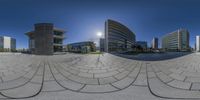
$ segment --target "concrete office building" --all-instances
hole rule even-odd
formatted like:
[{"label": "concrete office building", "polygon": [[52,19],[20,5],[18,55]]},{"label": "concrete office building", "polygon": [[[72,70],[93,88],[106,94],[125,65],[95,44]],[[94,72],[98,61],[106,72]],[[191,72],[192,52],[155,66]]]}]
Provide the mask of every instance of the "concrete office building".
[{"label": "concrete office building", "polygon": [[162,38],[162,48],[167,51],[186,51],[190,50],[189,43],[189,32],[185,29],[179,29],[179,30],[172,32],[166,35]]},{"label": "concrete office building", "polygon": [[30,32],[27,32],[26,34],[29,38],[29,49],[31,53],[41,55],[50,55],[54,53],[55,52],[61,52],[63,48],[63,41],[65,37],[64,36],[65,31],[58,29],[54,28],[54,25],[51,23],[39,23],[34,25],[35,26],[35,30]]},{"label": "concrete office building", "polygon": [[151,48],[154,49],[158,49],[158,38],[156,38],[154,37],[151,43]]},{"label": "concrete office building", "polygon": [[15,51],[16,49],[16,39],[10,37],[4,36],[0,36],[0,47],[1,51]]},{"label": "concrete office building", "polygon": [[196,41],[195,46],[196,44],[195,49],[198,53],[199,51],[200,53],[200,36],[196,36]]},{"label": "concrete office building", "polygon": [[94,42],[90,41],[83,41],[85,42],[80,42],[68,44],[68,45],[64,47],[67,48],[68,52],[80,53],[84,53],[95,52],[96,51],[96,47]]},{"label": "concrete office building", "polygon": [[129,29],[127,27],[116,21],[108,19],[105,23],[105,52],[119,53],[122,52],[132,51],[132,45],[134,45],[135,41],[135,34]]},{"label": "concrete office building", "polygon": [[103,52],[105,51],[105,39],[104,38],[100,38],[100,44],[99,42],[100,51]]}]

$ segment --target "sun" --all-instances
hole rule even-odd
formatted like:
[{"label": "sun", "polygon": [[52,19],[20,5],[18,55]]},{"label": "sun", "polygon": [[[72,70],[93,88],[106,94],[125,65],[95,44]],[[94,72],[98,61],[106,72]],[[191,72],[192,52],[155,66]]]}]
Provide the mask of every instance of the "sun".
[{"label": "sun", "polygon": [[97,36],[100,37],[103,35],[102,32],[97,32]]}]

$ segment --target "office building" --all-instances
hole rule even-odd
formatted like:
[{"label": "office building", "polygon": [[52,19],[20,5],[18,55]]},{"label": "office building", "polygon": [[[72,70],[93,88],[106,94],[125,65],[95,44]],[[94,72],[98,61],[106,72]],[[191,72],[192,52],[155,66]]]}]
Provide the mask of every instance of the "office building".
[{"label": "office building", "polygon": [[166,35],[162,38],[162,48],[167,51],[186,51],[190,50],[189,43],[189,32],[185,29],[179,29],[179,30],[172,32]]},{"label": "office building", "polygon": [[65,37],[64,36],[65,31],[60,29],[54,28],[54,25],[51,23],[39,23],[34,25],[35,26],[35,30],[33,31],[27,32],[26,34],[29,38],[29,49],[31,53],[41,55],[50,55],[54,53],[55,52],[61,52],[63,49],[63,41]]},{"label": "office building", "polygon": [[0,36],[0,48],[1,50],[0,51],[15,51],[16,49],[16,39],[6,36]]},{"label": "office building", "polygon": [[145,41],[137,41],[136,44],[137,45],[143,48],[143,49],[147,49],[147,42]]},{"label": "office building", "polygon": [[200,52],[200,36],[196,36],[196,44],[195,42],[196,46],[195,47],[197,52]]},{"label": "office building", "polygon": [[83,41],[85,42],[80,42],[68,44],[65,48],[67,48],[68,52],[80,53],[84,53],[95,52],[96,51],[96,47],[94,42],[90,41]]},{"label": "office building", "polygon": [[116,21],[108,19],[105,23],[105,52],[116,53],[131,51],[132,51],[132,45],[134,45],[135,41],[135,35],[132,31],[122,24]]},{"label": "office building", "polygon": [[156,38],[154,37],[151,44],[151,48],[154,49],[158,49],[158,38]]},{"label": "office building", "polygon": [[102,52],[106,51],[105,50],[105,39],[104,38],[100,38],[100,43],[99,44],[101,53]]}]

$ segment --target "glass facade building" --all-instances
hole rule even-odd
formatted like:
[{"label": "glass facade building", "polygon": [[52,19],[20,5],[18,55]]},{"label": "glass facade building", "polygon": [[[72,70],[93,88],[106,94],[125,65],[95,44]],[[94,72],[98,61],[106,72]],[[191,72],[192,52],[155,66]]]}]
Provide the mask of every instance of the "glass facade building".
[{"label": "glass facade building", "polygon": [[132,51],[132,46],[134,45],[135,41],[135,34],[129,29],[127,27],[116,21],[108,19],[105,23],[105,52],[114,52],[118,53],[123,52]]},{"label": "glass facade building", "polygon": [[100,47],[99,45],[100,48],[100,51],[103,52],[105,51],[105,39],[104,38],[100,38],[100,44],[99,42]]},{"label": "glass facade building", "polygon": [[96,47],[94,42],[90,41],[83,41],[85,42],[80,42],[68,44],[65,48],[68,48],[65,50],[68,50],[68,52],[83,53],[95,52],[96,51]]},{"label": "glass facade building", "polygon": [[141,46],[143,49],[147,49],[148,45],[147,47],[147,42],[145,41],[137,41],[136,44],[137,45]]},{"label": "glass facade building", "polygon": [[158,49],[158,38],[153,38],[151,45],[151,48],[154,49]]},{"label": "glass facade building", "polygon": [[189,46],[189,32],[185,29],[180,29],[176,31],[168,34],[163,37],[162,40],[162,48],[167,51],[188,51],[190,49]]}]

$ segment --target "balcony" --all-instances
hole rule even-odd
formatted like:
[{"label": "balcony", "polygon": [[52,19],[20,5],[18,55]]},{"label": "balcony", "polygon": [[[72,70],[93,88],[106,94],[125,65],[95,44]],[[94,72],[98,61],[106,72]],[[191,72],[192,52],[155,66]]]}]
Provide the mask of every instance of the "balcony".
[{"label": "balcony", "polygon": [[63,44],[61,43],[53,43],[53,46],[63,46]]},{"label": "balcony", "polygon": [[63,39],[65,39],[64,35],[53,35],[54,38]]}]

